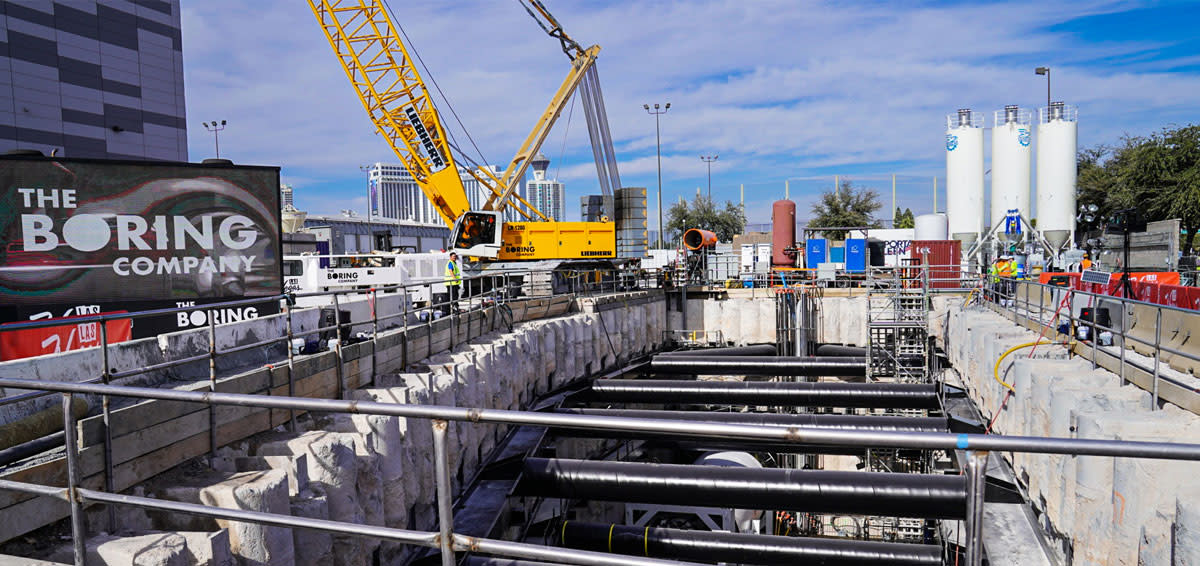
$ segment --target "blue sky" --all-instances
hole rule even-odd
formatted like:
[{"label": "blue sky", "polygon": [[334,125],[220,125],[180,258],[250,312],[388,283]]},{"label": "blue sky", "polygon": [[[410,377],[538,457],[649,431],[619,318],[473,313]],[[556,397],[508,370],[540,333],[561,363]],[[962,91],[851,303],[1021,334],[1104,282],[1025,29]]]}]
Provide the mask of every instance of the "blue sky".
[{"label": "blue sky", "polygon": [[[664,206],[707,186],[702,154],[720,154],[711,171],[714,198],[737,201],[742,184],[750,222],[767,222],[770,202],[782,197],[786,180],[803,217],[821,190],[833,186],[835,175],[879,189],[889,207],[892,175],[897,175],[897,204],[920,213],[933,210],[933,179],[939,177],[938,208],[945,210],[944,118],[958,108],[969,107],[988,115],[1009,103],[1035,109],[1045,104],[1045,78],[1032,73],[1035,66],[1051,66],[1053,98],[1078,106],[1080,146],[1117,142],[1124,134],[1143,135],[1167,126],[1200,121],[1200,35],[1195,35],[1200,3],[1044,2],[983,3],[754,1],[596,2],[545,0],[566,30],[582,44],[603,46],[598,64],[624,185],[650,187],[652,219],[656,187],[654,119],[642,110],[642,103],[671,102],[673,108],[662,118]],[[331,214],[345,208],[366,211],[365,179],[359,165],[397,160],[370,123],[306,5],[290,0],[183,0],[183,38],[191,160],[213,156],[213,139],[199,124],[213,118],[230,121],[220,140],[222,155],[240,163],[281,165],[284,181],[295,186],[297,206],[313,214]],[[567,71],[567,59],[515,1],[391,1],[394,12],[489,163],[504,163],[512,156]],[[551,160],[550,173],[567,184],[568,219],[577,218],[579,196],[599,192],[581,111],[568,126],[565,115],[542,149]]]}]

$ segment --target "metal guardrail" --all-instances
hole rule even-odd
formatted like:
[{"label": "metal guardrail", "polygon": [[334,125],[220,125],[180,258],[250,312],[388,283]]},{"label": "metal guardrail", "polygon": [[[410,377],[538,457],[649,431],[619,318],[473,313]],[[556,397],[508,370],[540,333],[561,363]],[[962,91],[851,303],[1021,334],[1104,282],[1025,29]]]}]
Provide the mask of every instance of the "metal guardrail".
[{"label": "metal guardrail", "polygon": [[[1112,346],[1119,349],[1119,375],[1123,384],[1132,382],[1127,377],[1127,369],[1134,366],[1126,359],[1131,341],[1152,348],[1153,365],[1150,391],[1153,401],[1152,408],[1157,411],[1160,395],[1160,381],[1166,381],[1181,388],[1200,393],[1195,386],[1178,381],[1162,372],[1164,352],[1200,363],[1200,355],[1163,344],[1162,328],[1163,312],[1171,312],[1189,316],[1200,316],[1200,312],[1193,310],[1065,287],[1054,286],[1033,281],[1002,281],[984,288],[981,299],[1011,313],[1014,318],[1019,317],[1056,333],[1058,319],[1063,317],[1073,340],[1077,338],[1076,330],[1082,326],[1089,329],[1086,337],[1078,341],[1090,343],[1090,357],[1094,368],[1098,367],[1099,339],[1101,332],[1108,332],[1112,338]],[[1155,335],[1153,341],[1130,333],[1126,320],[1136,306],[1155,311]],[[1120,310],[1119,324],[1109,326],[1100,324],[1096,314],[1086,318],[1076,316],[1073,309],[1077,300],[1087,299],[1095,313],[1109,305]],[[1036,305],[1030,298],[1035,292],[1039,296]],[[1047,293],[1052,299],[1050,304],[1046,304]]]},{"label": "metal guardrail", "polygon": [[[398,404],[295,397],[290,374],[288,396],[272,396],[215,392],[215,358],[220,355],[287,340],[289,368],[295,356],[290,345],[293,338],[370,322],[377,338],[380,322],[403,316],[407,326],[410,310],[406,300],[400,313],[381,316],[373,307],[370,321],[341,320],[337,313],[333,326],[321,326],[306,332],[293,332],[289,308],[286,336],[219,351],[216,346],[214,323],[209,324],[209,353],[168,362],[172,365],[210,359],[210,388],[204,392],[111,385],[110,380],[164,368],[167,364],[123,372],[109,370],[107,337],[103,336],[104,369],[100,378],[79,383],[51,382],[0,377],[0,387],[27,390],[33,392],[0,400],[0,405],[56,393],[62,394],[68,480],[67,488],[0,480],[0,488],[69,501],[75,564],[84,565],[85,518],[82,507],[85,502],[143,507],[239,521],[367,537],[441,549],[443,565],[454,564],[454,552],[468,551],[518,558],[580,564],[661,565],[679,562],[549,547],[459,535],[452,532],[451,488],[445,442],[448,421],[540,426],[624,432],[647,431],[688,437],[765,440],[803,445],[832,445],[865,448],[898,448],[968,452],[967,564],[974,566],[982,562],[983,479],[988,451],[1102,456],[1200,461],[1200,444],[954,434],[773,427],[632,418]],[[105,399],[104,412],[107,423],[109,397],[153,399],[204,404],[210,408],[221,405],[275,409],[379,415],[430,420],[433,426],[439,530],[435,533],[181,503],[114,493],[111,478],[111,437],[105,436],[106,487],[103,491],[80,488],[75,416],[70,409],[72,395],[98,395]],[[569,278],[572,295],[657,286],[661,280],[654,272],[635,274],[581,272]],[[512,300],[519,290],[513,285],[525,272],[500,274],[503,284],[472,294],[469,288],[460,301],[469,311]],[[154,314],[221,308],[225,303],[121,315],[95,315],[71,320],[71,324],[98,322]],[[335,308],[341,295],[365,294],[375,299],[378,293],[408,287],[402,285],[394,287],[306,294],[332,295]],[[21,322],[19,329],[61,325],[62,321]],[[426,312],[445,307],[456,317],[450,300],[422,307]],[[240,305],[272,300],[288,301],[289,295],[232,302]],[[1124,301],[1168,309],[1172,308],[1129,300]],[[288,420],[295,431],[295,418]]]},{"label": "metal guardrail", "polygon": [[[509,303],[516,300],[569,296],[573,298],[622,290],[655,288],[660,280],[654,271],[592,270],[557,272],[547,270],[516,270],[494,271],[462,278],[460,295],[456,301],[447,294],[444,300],[436,301],[433,286],[444,286],[444,280],[421,281],[384,287],[275,295],[200,305],[165,308],[131,313],[87,315],[64,320],[44,320],[5,324],[0,332],[63,326],[97,325],[100,339],[101,375],[80,382],[84,384],[110,384],[115,380],[134,377],[197,362],[208,361],[208,392],[216,393],[218,377],[217,361],[220,356],[282,344],[287,354],[287,395],[295,396],[295,361],[298,354],[293,344],[309,337],[332,334],[334,338],[326,343],[335,355],[337,397],[341,398],[347,387],[343,367],[343,334],[357,326],[370,325],[371,371],[379,366],[376,356],[381,329],[425,325],[432,336],[433,323],[440,318],[449,318],[456,329],[465,319],[469,335],[473,312],[495,307],[496,316],[506,317],[510,326],[512,313]],[[206,312],[208,351],[159,363],[118,371],[111,365],[108,322],[196,311]],[[220,309],[273,303],[279,305],[285,318],[285,334],[223,349],[217,346],[216,318],[210,312]],[[114,491],[111,421],[112,406],[109,395],[101,395],[101,413],[103,421],[104,486],[107,491]],[[294,328],[293,314],[299,310],[332,307],[332,325],[320,321],[312,330],[300,331]],[[369,318],[342,318],[342,306],[365,298],[370,303]],[[46,390],[32,391],[0,398],[0,406],[33,401],[49,394]],[[208,413],[210,453],[218,449],[216,415],[210,406]],[[380,313],[379,297],[404,296],[396,312]],[[410,302],[409,293],[416,289],[423,289],[431,299],[428,304],[418,306]],[[298,299],[330,297],[326,306],[294,307]],[[289,411],[288,428],[295,432],[295,412]],[[566,288],[566,293],[555,294],[555,286]],[[449,346],[454,348],[454,331]]]},{"label": "metal guardrail", "polygon": [[714,270],[709,270],[707,279],[700,282],[714,288],[747,288],[756,289],[782,287],[811,286],[826,288],[908,288],[927,287],[930,292],[964,292],[981,286],[984,281],[984,276],[961,265],[930,265],[918,264],[906,266],[870,266],[862,270],[853,271],[842,269],[831,272],[832,277],[823,277],[814,269],[801,268],[763,272],[740,272],[727,277],[712,277]]},{"label": "metal guardrail", "polygon": [[[167,389],[0,378],[0,387],[5,387],[63,393],[68,485],[65,489],[22,482],[0,481],[0,488],[68,500],[71,504],[71,523],[76,565],[83,565],[85,529],[82,504],[87,501],[175,511],[226,519],[386,539],[407,544],[441,548],[443,566],[453,566],[455,551],[490,553],[520,558],[547,559],[574,564],[664,565],[677,562],[614,555],[463,536],[453,533],[451,489],[445,443],[448,421],[521,425],[621,432],[648,432],[699,438],[762,440],[803,445],[967,451],[971,463],[965,471],[968,485],[967,564],[979,565],[982,557],[982,504],[987,452],[995,451],[1200,461],[1200,444],[1028,437],[926,432],[903,432],[741,425],[658,419],[533,412],[260,395],[185,391]],[[439,531],[434,533],[180,503],[79,488],[75,417],[69,409],[74,394],[89,394],[244,407],[388,416],[431,420],[434,437]]]}]

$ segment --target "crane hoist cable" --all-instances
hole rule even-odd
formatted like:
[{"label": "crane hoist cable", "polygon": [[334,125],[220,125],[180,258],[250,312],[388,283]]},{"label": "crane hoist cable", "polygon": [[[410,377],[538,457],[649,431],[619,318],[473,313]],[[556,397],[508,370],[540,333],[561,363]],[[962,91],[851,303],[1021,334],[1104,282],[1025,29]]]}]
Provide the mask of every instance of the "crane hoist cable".
[{"label": "crane hoist cable", "polygon": [[573,117],[573,113],[577,99],[577,94],[572,94],[572,100],[564,130],[562,143],[556,164],[555,176],[556,180],[560,176],[563,157],[565,154],[565,146],[567,142],[570,127]]},{"label": "crane hoist cable", "polygon": [[[396,18],[387,0],[382,0],[382,5],[387,11],[391,20],[402,36],[420,65],[424,70],[425,76],[432,85],[455,120],[485,165],[491,163],[482,152],[459,117],[453,106],[442,90],[439,83],[435,79],[431,70],[424,62],[420,54],[398,18]],[[457,142],[453,131],[447,128],[447,133],[457,149]],[[466,155],[459,149],[459,154]]]},{"label": "crane hoist cable", "polygon": [[[614,193],[621,187],[618,163],[613,146],[601,87],[596,65],[592,64],[585,71],[579,86],[593,155],[606,213],[615,217]],[[539,0],[518,0],[527,12],[547,34],[559,41],[563,51],[573,62],[585,55],[585,50],[563,30],[558,21]]]}]

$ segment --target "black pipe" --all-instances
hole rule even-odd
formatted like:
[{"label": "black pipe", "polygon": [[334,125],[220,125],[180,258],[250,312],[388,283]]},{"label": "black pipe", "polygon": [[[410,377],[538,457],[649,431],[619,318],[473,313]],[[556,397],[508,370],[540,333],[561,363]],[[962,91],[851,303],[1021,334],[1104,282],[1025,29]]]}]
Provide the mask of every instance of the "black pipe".
[{"label": "black pipe", "polygon": [[599,524],[568,521],[563,524],[559,539],[564,546],[576,549],[669,559],[779,566],[799,564],[825,566],[893,565],[909,566],[939,566],[943,565],[941,547],[936,545],[912,544],[842,539],[788,537],[763,535]]},{"label": "black pipe", "polygon": [[526,458],[516,494],[523,495],[576,499],[764,510],[793,509],[819,513],[834,513],[952,519],[965,519],[967,490],[965,476],[740,468],[698,465],[655,464],[608,461]]},{"label": "black pipe", "polygon": [[589,399],[602,402],[637,403],[694,404],[868,408],[938,409],[936,386],[927,384],[884,383],[800,382],[759,382],[607,379],[593,381],[588,394]]},{"label": "black pipe", "polygon": [[822,357],[808,356],[798,357],[764,356],[695,356],[657,356],[651,360],[651,371],[658,373],[690,374],[699,375],[756,375],[858,377],[866,376],[866,359],[862,357]]},{"label": "black pipe", "polygon": [[751,346],[732,347],[710,348],[664,352],[658,355],[667,356],[775,356],[778,354],[777,347],[772,345],[749,345]]},{"label": "black pipe", "polygon": [[828,344],[818,345],[815,351],[817,356],[852,356],[863,357],[867,356],[867,348]]},{"label": "black pipe", "polygon": [[[557,409],[559,413],[637,418],[655,418],[669,420],[679,420],[767,426],[789,426],[826,429],[830,428],[878,431],[946,432],[950,429],[948,418],[809,414],[788,414],[753,412],[720,412],[612,409]],[[598,431],[605,435],[609,431]]]},{"label": "black pipe", "polygon": [[44,452],[64,446],[65,442],[65,435],[62,430],[51,434],[0,450],[0,466],[6,466]]}]

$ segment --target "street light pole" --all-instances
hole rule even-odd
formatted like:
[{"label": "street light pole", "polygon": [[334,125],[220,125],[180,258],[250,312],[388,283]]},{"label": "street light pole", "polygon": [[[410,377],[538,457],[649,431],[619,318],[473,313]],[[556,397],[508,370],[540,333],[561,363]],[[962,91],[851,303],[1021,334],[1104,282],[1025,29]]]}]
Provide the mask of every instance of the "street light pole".
[{"label": "street light pole", "polygon": [[367,251],[372,251],[375,247],[375,237],[373,233],[373,212],[374,204],[373,191],[371,190],[370,173],[372,166],[364,165],[359,165],[360,171],[367,173],[368,179],[367,190],[368,188],[368,198],[367,207],[368,217],[367,226],[369,243],[372,249]]},{"label": "street light pole", "polygon": [[701,155],[700,159],[707,164],[707,169],[708,185],[707,189],[708,195],[707,194],[710,204],[712,200],[711,195],[711,163],[717,161],[718,155],[715,154],[710,156]]},{"label": "street light pole", "polygon": [[219,144],[219,131],[225,129],[227,123],[225,119],[219,122],[214,120],[211,122],[204,122],[202,123],[206,130],[214,134],[214,139],[216,155],[216,158],[220,159]]},{"label": "street light pole", "polygon": [[664,241],[663,236],[662,184],[661,165],[661,144],[659,116],[666,113],[670,109],[671,105],[668,101],[660,111],[660,105],[655,103],[652,110],[649,104],[644,104],[643,107],[648,113],[655,116],[656,128],[656,143],[657,165],[658,187],[657,201],[658,215],[658,239],[657,248],[662,250]]},{"label": "street light pole", "polygon": [[1050,67],[1037,67],[1034,72],[1038,75],[1042,75],[1046,76],[1047,83],[1047,107],[1049,107],[1051,103]]}]

